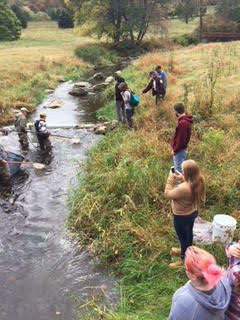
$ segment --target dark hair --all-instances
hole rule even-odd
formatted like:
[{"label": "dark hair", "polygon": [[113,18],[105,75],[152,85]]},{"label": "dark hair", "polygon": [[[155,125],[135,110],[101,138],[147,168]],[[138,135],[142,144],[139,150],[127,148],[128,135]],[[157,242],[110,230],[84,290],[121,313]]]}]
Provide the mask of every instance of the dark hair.
[{"label": "dark hair", "polygon": [[149,74],[149,76],[151,76],[155,75],[155,72],[154,71],[150,71]]},{"label": "dark hair", "polygon": [[159,64],[157,67],[156,65],[155,71],[158,71],[156,70],[161,69],[161,67]]},{"label": "dark hair", "polygon": [[174,105],[174,109],[177,113],[182,114],[183,114],[185,110],[184,109],[184,105],[182,103],[178,103]]},{"label": "dark hair", "polygon": [[128,87],[126,83],[125,82],[121,82],[118,87],[118,88],[120,91],[124,91],[128,89]]}]

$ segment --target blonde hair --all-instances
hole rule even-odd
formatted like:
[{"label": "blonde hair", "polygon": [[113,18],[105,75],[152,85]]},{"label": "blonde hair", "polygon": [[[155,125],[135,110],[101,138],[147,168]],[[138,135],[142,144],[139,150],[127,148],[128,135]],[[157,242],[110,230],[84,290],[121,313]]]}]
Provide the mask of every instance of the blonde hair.
[{"label": "blonde hair", "polygon": [[191,188],[192,198],[194,205],[197,205],[201,200],[205,202],[205,182],[204,178],[201,174],[199,168],[194,160],[187,160],[182,163],[182,167],[185,181],[189,183]]},{"label": "blonde hair", "polygon": [[206,284],[210,284],[211,286],[215,286],[219,281],[222,276],[224,275],[225,271],[224,269],[217,265],[215,259],[211,254],[204,250],[198,248],[194,246],[190,246],[186,251],[185,256],[185,270],[195,276],[200,283],[206,285]]}]

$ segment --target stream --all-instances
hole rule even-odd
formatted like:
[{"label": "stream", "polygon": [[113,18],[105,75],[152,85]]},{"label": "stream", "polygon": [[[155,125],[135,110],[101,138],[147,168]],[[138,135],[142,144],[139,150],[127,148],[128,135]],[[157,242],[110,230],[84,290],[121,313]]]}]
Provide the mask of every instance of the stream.
[{"label": "stream", "polygon": [[[46,163],[46,168],[38,171],[30,167],[22,167],[21,171],[13,178],[13,195],[8,198],[1,198],[0,243],[0,320],[76,320],[83,311],[78,307],[91,300],[93,296],[101,293],[101,286],[104,286],[108,304],[116,304],[118,300],[116,285],[116,280],[102,267],[97,258],[91,258],[86,250],[81,250],[75,241],[71,237],[66,229],[66,224],[68,216],[67,199],[70,188],[75,185],[79,164],[86,162],[87,152],[99,138],[88,130],[65,129],[51,129],[52,133],[81,139],[81,144],[72,144],[70,139],[51,139],[53,147],[51,154],[47,157],[43,156],[36,148],[33,137],[29,134],[31,142],[29,151],[25,158],[30,161]],[[36,119],[39,113],[43,111],[47,113],[47,122],[49,126],[60,126],[65,125],[72,126],[83,123],[96,123],[96,110],[100,107],[98,95],[91,93],[83,98],[72,97],[68,93],[74,83],[67,82],[59,85],[53,93],[47,96],[37,109],[36,113],[32,116],[32,120]],[[7,136],[0,137],[0,143],[4,145],[6,149],[17,153],[21,153],[16,133],[12,132]],[[61,101],[62,107],[58,109],[45,109],[44,106],[56,99]],[[109,75],[114,70],[106,70],[105,76]],[[12,204],[14,195],[16,202]]]}]

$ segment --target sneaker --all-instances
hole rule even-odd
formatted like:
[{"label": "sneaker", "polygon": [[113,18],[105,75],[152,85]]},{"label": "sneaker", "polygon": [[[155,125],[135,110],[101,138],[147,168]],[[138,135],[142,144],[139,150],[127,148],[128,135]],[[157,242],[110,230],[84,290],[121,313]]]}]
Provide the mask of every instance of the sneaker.
[{"label": "sneaker", "polygon": [[176,260],[178,261],[169,264],[169,268],[173,269],[176,268],[183,266],[183,264],[182,260]]},{"label": "sneaker", "polygon": [[181,252],[181,249],[180,248],[172,247],[170,253],[170,254],[180,256]]}]

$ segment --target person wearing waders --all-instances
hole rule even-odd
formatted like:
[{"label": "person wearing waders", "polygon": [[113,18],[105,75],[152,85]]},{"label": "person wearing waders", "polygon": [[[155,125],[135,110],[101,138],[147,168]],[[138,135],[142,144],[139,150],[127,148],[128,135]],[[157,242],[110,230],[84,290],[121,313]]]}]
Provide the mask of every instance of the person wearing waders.
[{"label": "person wearing waders", "polygon": [[49,151],[51,148],[51,143],[49,138],[50,134],[50,133],[47,128],[46,119],[47,115],[45,113],[41,113],[40,115],[40,119],[35,121],[35,127],[36,133],[40,148],[43,151]]},{"label": "person wearing waders", "polygon": [[120,83],[124,82],[124,79],[119,75],[121,75],[121,71],[117,71],[116,73],[115,71],[114,77],[116,82],[115,87],[115,109],[118,122],[126,122],[126,116],[125,105],[120,91],[118,87]]},{"label": "person wearing waders", "polygon": [[19,113],[16,115],[15,126],[19,139],[20,144],[23,150],[27,150],[29,147],[29,145],[27,133],[27,120],[26,118],[29,111],[24,107],[20,109],[20,113]]},{"label": "person wearing waders", "polygon": [[178,123],[175,132],[174,136],[171,141],[170,145],[172,150],[174,169],[179,172],[182,173],[182,168],[181,166],[187,155],[187,147],[190,140],[191,134],[191,129],[193,121],[193,117],[190,115],[185,114],[184,106],[182,103],[178,103],[174,105],[174,110],[175,114],[178,119]]},{"label": "person wearing waders", "polygon": [[10,172],[9,167],[7,161],[7,157],[8,151],[6,151],[4,147],[0,143],[0,184],[3,185],[7,185],[9,181],[11,176],[10,177]]}]

